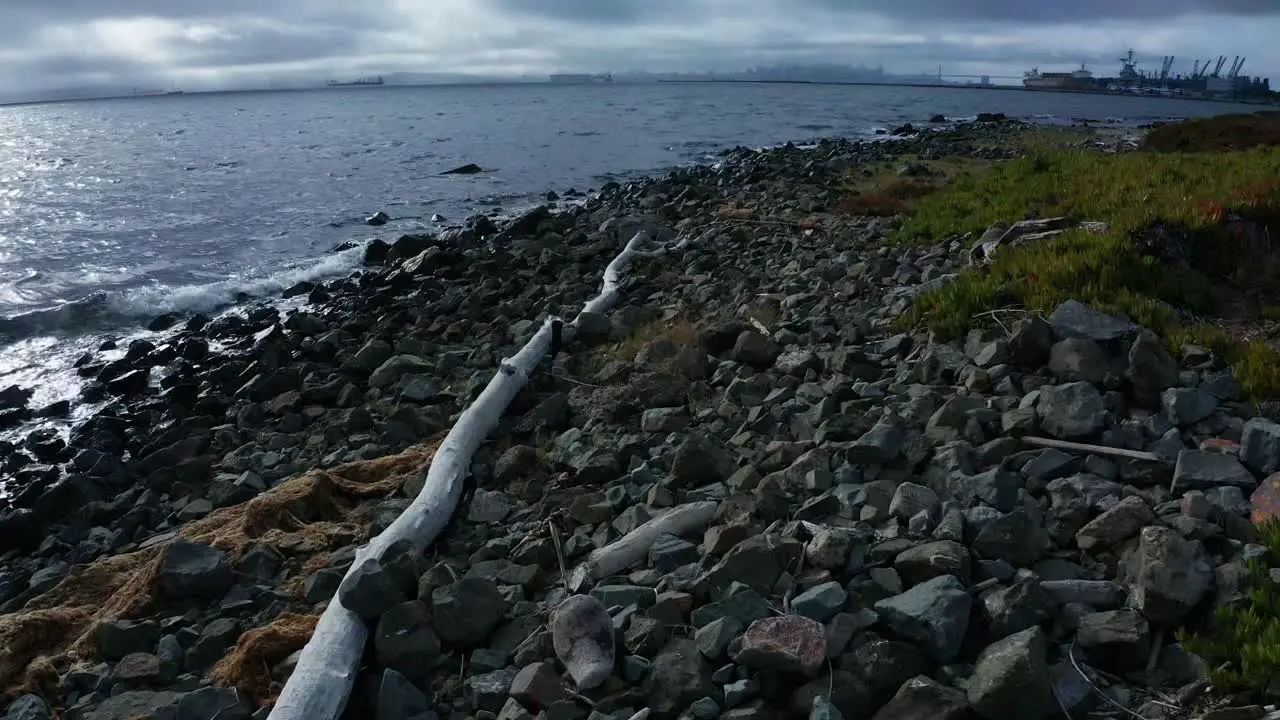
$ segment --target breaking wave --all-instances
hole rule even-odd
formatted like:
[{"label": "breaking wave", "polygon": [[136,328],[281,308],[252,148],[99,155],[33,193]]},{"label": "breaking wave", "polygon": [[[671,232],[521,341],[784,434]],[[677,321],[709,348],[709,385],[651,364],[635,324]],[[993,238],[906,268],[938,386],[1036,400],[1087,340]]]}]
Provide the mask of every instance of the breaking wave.
[{"label": "breaking wave", "polygon": [[9,343],[41,335],[74,333],[136,324],[166,313],[209,313],[235,305],[246,298],[255,299],[278,296],[281,291],[299,282],[334,278],[360,266],[365,246],[359,246],[327,255],[312,264],[287,269],[261,277],[234,277],[209,284],[174,286],[160,284],[119,291],[93,293],[85,297],[54,307],[0,318],[0,343]]}]

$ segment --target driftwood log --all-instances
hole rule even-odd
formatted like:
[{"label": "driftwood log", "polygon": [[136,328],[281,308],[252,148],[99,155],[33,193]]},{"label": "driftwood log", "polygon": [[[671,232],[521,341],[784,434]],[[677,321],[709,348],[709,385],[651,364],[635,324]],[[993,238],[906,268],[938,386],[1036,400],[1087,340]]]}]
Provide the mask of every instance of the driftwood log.
[{"label": "driftwood log", "polygon": [[[566,325],[559,319],[551,316],[515,356],[506,359],[479,397],[467,408],[441,444],[431,464],[422,488],[409,507],[385,530],[358,550],[348,576],[369,559],[379,559],[391,544],[406,540],[423,552],[444,529],[462,497],[465,477],[475,452],[486,439],[540,361],[546,356],[558,331],[564,344],[572,340],[578,320]],[[336,720],[345,709],[366,643],[369,627],[359,616],[344,607],[335,595],[321,616],[312,637],[302,651],[295,668],[269,715],[269,720]],[[581,313],[605,314],[616,304],[626,269],[635,258],[682,249],[690,244],[688,239],[666,248],[646,251],[650,236],[643,232],[636,234],[606,268],[600,294],[586,304]]]}]

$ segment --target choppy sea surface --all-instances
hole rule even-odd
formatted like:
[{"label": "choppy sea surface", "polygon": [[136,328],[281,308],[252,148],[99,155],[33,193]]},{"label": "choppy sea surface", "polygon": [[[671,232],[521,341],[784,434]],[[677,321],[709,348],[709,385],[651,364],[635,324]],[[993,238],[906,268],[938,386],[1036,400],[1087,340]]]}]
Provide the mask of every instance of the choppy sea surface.
[{"label": "choppy sea surface", "polygon": [[[1239,111],[1241,106],[1181,100],[985,90],[861,86],[621,83],[577,86],[530,85],[350,88],[309,91],[181,95],[0,107],[0,388],[16,383],[37,389],[32,406],[73,398],[78,391],[71,360],[104,340],[138,333],[149,319],[167,311],[216,311],[244,296],[271,296],[297,281],[346,274],[359,262],[359,250],[333,254],[336,245],[436,227],[434,213],[455,222],[472,213],[525,206],[550,191],[581,190],[708,158],[724,148],[813,141],[824,137],[874,136],[875,129],[925,121],[936,113],[960,120],[986,111],[1051,122],[1084,118],[1126,125]],[[471,162],[486,170],[476,175],[440,175],[444,171]],[[362,221],[377,210],[387,212],[392,222],[375,229]]]}]

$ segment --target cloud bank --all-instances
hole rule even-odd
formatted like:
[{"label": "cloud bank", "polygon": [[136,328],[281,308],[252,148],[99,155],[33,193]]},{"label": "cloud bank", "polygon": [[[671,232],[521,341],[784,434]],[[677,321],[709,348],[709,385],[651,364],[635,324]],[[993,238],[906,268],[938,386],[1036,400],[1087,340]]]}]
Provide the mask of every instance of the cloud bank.
[{"label": "cloud bank", "polygon": [[983,73],[1016,76],[1031,65],[1063,69],[1084,62],[1105,73],[1115,72],[1119,55],[1132,46],[1148,68],[1158,67],[1161,55],[1177,54],[1176,73],[1189,71],[1194,58],[1247,55],[1246,73],[1267,75],[1280,69],[1280,2],[1265,0],[1081,0],[1072,3],[1019,0],[511,0],[221,0],[215,4],[169,0],[6,0],[0,27],[0,93],[8,97],[36,94],[53,89],[111,86],[205,89],[317,83],[324,79],[374,73],[413,72],[509,77],[560,71],[657,71],[734,70],[766,64],[823,62],[880,65],[893,72],[933,72],[941,64],[947,74]]}]

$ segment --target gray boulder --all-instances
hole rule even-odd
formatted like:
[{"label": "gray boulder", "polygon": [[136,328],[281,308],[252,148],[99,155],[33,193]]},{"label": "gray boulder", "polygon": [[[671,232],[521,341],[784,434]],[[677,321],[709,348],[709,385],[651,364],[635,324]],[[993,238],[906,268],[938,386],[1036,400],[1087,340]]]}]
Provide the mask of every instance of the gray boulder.
[{"label": "gray boulder", "polygon": [[1089,614],[1082,618],[1077,631],[1076,642],[1091,664],[1113,672],[1125,672],[1142,669],[1148,660],[1152,640],[1150,624],[1138,611],[1131,609],[1120,609]]},{"label": "gray boulder", "polygon": [[436,633],[446,644],[463,647],[474,647],[484,643],[492,631],[501,621],[505,612],[505,602],[495,583],[490,580],[472,577],[463,579],[451,585],[435,589],[432,594],[432,614]]},{"label": "gray boulder", "polygon": [[937,663],[946,664],[954,660],[960,650],[968,625],[972,598],[957,578],[947,575],[924,582],[898,595],[877,602],[874,607],[881,620],[890,630],[903,637],[919,643],[926,654]]},{"label": "gray boulder", "polygon": [[1042,387],[1036,409],[1041,427],[1055,437],[1062,439],[1084,438],[1102,431],[1106,420],[1106,409],[1101,395],[1092,384],[1085,382],[1076,382],[1063,385]]},{"label": "gray boulder", "polygon": [[410,355],[396,355],[381,363],[371,374],[368,381],[371,388],[383,388],[392,386],[406,375],[416,374],[428,372],[433,369],[432,365],[421,358]]},{"label": "gray boulder", "polygon": [[52,720],[52,713],[47,703],[37,695],[27,694],[17,698],[9,705],[4,720]]},{"label": "gray boulder", "polygon": [[1110,368],[1110,359],[1106,351],[1095,341],[1083,338],[1068,338],[1052,345],[1050,356],[1049,368],[1055,375],[1066,380],[1099,383],[1104,379]]},{"label": "gray boulder", "polygon": [[1133,386],[1135,398],[1142,407],[1155,408],[1162,392],[1178,383],[1178,367],[1176,359],[1172,356],[1161,339],[1154,333],[1149,330],[1143,330],[1134,341],[1129,350],[1126,377]]},{"label": "gray boulder", "polygon": [[425,680],[441,656],[441,643],[433,629],[430,610],[423,601],[410,601],[392,607],[379,618],[374,635],[375,650],[378,663],[385,668],[396,670],[408,676]]},{"label": "gray boulder", "polygon": [[1101,342],[1118,340],[1138,330],[1137,326],[1130,321],[1105,314],[1075,300],[1069,300],[1057,307],[1048,320],[1058,338],[1083,338]]},{"label": "gray boulder", "polygon": [[424,693],[403,675],[395,670],[388,668],[383,671],[381,680],[378,686],[376,702],[376,720],[427,720],[434,717],[432,705]]},{"label": "gray boulder", "polygon": [[685,639],[676,639],[671,641],[653,660],[642,686],[649,707],[653,712],[665,715],[681,710],[698,699],[716,694],[718,690],[711,680],[711,672],[693,640]]},{"label": "gray boulder", "polygon": [[874,715],[873,720],[963,720],[969,717],[969,702],[964,692],[941,684],[925,675],[921,675],[905,682],[890,701]]},{"label": "gray boulder", "polygon": [[1126,557],[1122,566],[1124,573],[1123,580],[1129,583],[1130,589],[1129,605],[1139,611],[1153,624],[1176,625],[1188,616],[1209,594],[1214,578],[1213,570],[1204,556],[1203,549],[1197,541],[1185,539],[1170,527],[1150,526],[1142,530],[1138,546]]},{"label": "gray boulder", "polygon": [[234,581],[234,575],[226,553],[209,546],[184,540],[174,540],[166,550],[158,568],[157,581],[161,592],[167,597],[173,599],[202,599],[207,600],[220,598],[229,590]]},{"label": "gray boulder", "polygon": [[362,617],[368,619],[374,619],[391,608],[407,599],[403,585],[396,576],[392,568],[375,558],[368,558],[355,567],[341,582],[338,592],[338,599],[344,607]]},{"label": "gray boulder", "polygon": [[1280,424],[1259,418],[1255,418],[1246,423],[1243,429],[1239,457],[1248,467],[1261,474],[1267,475],[1280,470]]},{"label": "gray boulder", "polygon": [[776,344],[766,337],[754,331],[747,330],[739,335],[731,353],[731,359],[759,370],[765,370],[771,367],[779,357],[780,351]]},{"label": "gray boulder", "polygon": [[1234,486],[1250,492],[1257,486],[1257,481],[1251,472],[1241,464],[1235,456],[1197,450],[1182,449],[1178,454],[1173,476],[1172,485],[1175,491],[1180,492],[1191,490],[1207,490],[1224,486]]},{"label": "gray boulder", "polygon": [[1143,527],[1153,524],[1157,521],[1155,513],[1143,499],[1135,496],[1125,498],[1081,528],[1076,534],[1076,543],[1079,548],[1086,551],[1109,548],[1138,534]]},{"label": "gray boulder", "polygon": [[1193,425],[1209,417],[1218,408],[1220,401],[1217,397],[1201,388],[1175,388],[1166,389],[1161,396],[1162,409],[1169,421],[1179,426],[1188,426]]},{"label": "gray boulder", "polygon": [[988,646],[979,656],[968,686],[968,698],[971,706],[976,713],[987,720],[1042,720],[1057,711],[1047,654],[1047,643],[1042,630],[1036,627],[1012,635]]}]

